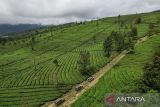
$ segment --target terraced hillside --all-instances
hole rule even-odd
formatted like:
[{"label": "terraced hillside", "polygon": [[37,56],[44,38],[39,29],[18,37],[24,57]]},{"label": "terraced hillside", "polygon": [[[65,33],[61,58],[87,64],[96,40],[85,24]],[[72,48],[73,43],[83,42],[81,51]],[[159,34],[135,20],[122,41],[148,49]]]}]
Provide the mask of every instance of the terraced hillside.
[{"label": "terraced hillside", "polygon": [[[82,75],[78,69],[77,61],[79,60],[79,53],[83,50],[88,50],[91,55],[91,65],[95,67],[97,70],[106,64],[110,59],[104,57],[103,48],[103,41],[113,30],[117,30],[119,27],[115,22],[116,18],[108,18],[100,20],[88,22],[80,24],[72,24],[70,26],[60,27],[56,29],[47,28],[50,30],[39,29],[34,32],[26,33],[26,37],[19,39],[14,39],[5,43],[0,44],[0,103],[0,107],[34,107],[39,106],[43,104],[48,101],[53,100],[64,94],[72,88],[72,86],[85,80],[87,78]],[[148,24],[152,22],[156,22],[158,17],[159,13],[150,13],[146,14],[140,14],[143,21],[141,24],[137,24],[138,31],[139,37],[145,36],[148,29]],[[128,27],[130,27],[130,23],[134,21],[137,15],[131,15],[122,17]],[[31,36],[34,36],[35,41],[34,46],[35,51],[32,51],[32,46],[31,42],[32,40]],[[58,60],[59,66],[56,66],[53,62],[54,60]],[[116,86],[114,84],[118,85],[117,81],[116,83],[110,85]],[[93,36],[97,37],[94,41]],[[101,89],[103,90],[102,86],[99,90]],[[120,29],[123,30],[128,30],[126,29]],[[114,76],[113,74],[110,78]],[[132,74],[129,75],[132,76]]]},{"label": "terraced hillside", "polygon": [[158,35],[154,35],[151,37],[146,41],[136,46],[136,50],[135,48],[136,53],[134,54],[129,54],[113,68],[102,77],[97,84],[81,96],[72,106],[73,107],[103,107],[104,105],[104,101],[106,93],[112,93],[125,92],[123,93],[130,91],[127,89],[134,90],[136,86],[137,87],[135,83],[135,80],[139,80],[143,73],[144,68],[145,64],[151,61],[156,51],[159,50],[160,42],[160,34],[156,34]]}]

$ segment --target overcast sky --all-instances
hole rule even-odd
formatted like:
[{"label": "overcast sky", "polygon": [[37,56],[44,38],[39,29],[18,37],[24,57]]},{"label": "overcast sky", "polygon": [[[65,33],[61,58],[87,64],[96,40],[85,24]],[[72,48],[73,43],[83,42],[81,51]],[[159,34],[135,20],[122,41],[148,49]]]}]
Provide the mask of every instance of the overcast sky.
[{"label": "overcast sky", "polygon": [[0,23],[18,24],[21,23],[28,23],[49,24],[58,24],[75,21],[85,20],[92,19],[97,17],[102,18],[100,17],[114,16],[120,14],[138,13],[151,11],[160,9],[160,0],[0,0]]}]

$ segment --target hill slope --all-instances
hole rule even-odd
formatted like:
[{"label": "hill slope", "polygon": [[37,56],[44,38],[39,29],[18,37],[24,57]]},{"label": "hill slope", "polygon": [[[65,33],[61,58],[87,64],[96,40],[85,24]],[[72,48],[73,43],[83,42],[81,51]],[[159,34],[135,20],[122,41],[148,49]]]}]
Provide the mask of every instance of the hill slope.
[{"label": "hill slope", "polygon": [[133,55],[127,55],[118,65],[113,68],[101,78],[99,82],[92,88],[82,95],[72,106],[73,107],[83,107],[81,106],[89,107],[93,107],[91,106],[98,107],[103,107],[104,103],[105,95],[106,93],[119,92],[128,88],[133,89],[136,87],[136,84],[133,84],[135,80],[138,80],[143,73],[143,69],[145,65],[145,63],[151,61],[153,56],[160,45],[160,35],[155,35],[152,37],[148,39],[150,40],[148,40],[142,44],[138,45],[136,48],[136,53]]},{"label": "hill slope", "polygon": [[[59,26],[53,29],[52,27],[47,28],[43,29],[35,29],[37,30],[26,34],[25,38],[14,39],[4,42],[0,44],[0,87],[1,85],[0,92],[0,107],[7,106],[18,107],[22,106],[33,107],[41,105],[48,101],[53,100],[57,98],[70,90],[72,86],[83,81],[87,78],[81,74],[78,68],[77,62],[79,59],[79,53],[84,50],[89,50],[91,57],[91,65],[97,70],[103,66],[110,61],[110,58],[104,57],[103,48],[103,41],[113,30],[117,30],[119,27],[115,22],[116,18],[106,18],[100,20],[77,24],[72,24],[64,26]],[[142,19],[143,23],[135,25],[138,29],[139,37],[142,37],[148,30],[148,22],[156,22],[156,17],[160,14],[156,13],[150,13],[146,14],[141,14]],[[126,25],[129,29],[131,21],[132,23],[138,15],[129,15],[121,17],[126,23]],[[53,62],[54,60],[58,60],[59,66],[56,66]],[[35,42],[33,46],[32,42],[32,38],[33,34]],[[92,39],[95,35],[96,40]],[[114,52],[114,56],[118,53]],[[33,52],[32,47],[35,47]]]}]

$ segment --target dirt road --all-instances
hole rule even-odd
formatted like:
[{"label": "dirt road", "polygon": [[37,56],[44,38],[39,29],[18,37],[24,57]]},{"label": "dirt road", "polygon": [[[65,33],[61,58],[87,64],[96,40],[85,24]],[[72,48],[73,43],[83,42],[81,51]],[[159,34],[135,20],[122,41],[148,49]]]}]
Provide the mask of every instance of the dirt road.
[{"label": "dirt road", "polygon": [[[117,56],[109,63],[107,65],[100,69],[101,70],[93,75],[93,76],[95,79],[91,82],[85,81],[81,83],[84,87],[84,89],[79,92],[77,92],[73,89],[75,88],[74,86],[72,90],[69,90],[71,91],[67,93],[61,98],[64,98],[66,101],[60,106],[58,107],[70,107],[71,105],[72,104],[85,92],[95,85],[104,74],[108,71],[122,59],[127,53],[127,51],[125,50],[122,52]],[[56,107],[56,106],[53,101],[47,103],[42,107]],[[136,45],[147,40],[148,38],[146,37],[144,37],[138,40]]]}]

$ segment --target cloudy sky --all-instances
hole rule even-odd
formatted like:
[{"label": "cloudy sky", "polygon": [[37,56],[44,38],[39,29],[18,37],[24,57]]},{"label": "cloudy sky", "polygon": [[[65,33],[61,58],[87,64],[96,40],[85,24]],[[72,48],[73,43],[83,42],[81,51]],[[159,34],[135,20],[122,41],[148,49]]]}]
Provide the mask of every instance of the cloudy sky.
[{"label": "cloudy sky", "polygon": [[119,14],[138,13],[151,11],[160,9],[160,0],[0,0],[0,23],[8,23],[12,24],[27,23],[48,24],[58,24],[75,21],[85,20],[92,19],[97,17],[102,18],[100,17],[114,16]]}]

